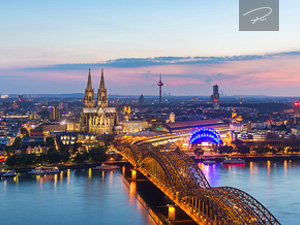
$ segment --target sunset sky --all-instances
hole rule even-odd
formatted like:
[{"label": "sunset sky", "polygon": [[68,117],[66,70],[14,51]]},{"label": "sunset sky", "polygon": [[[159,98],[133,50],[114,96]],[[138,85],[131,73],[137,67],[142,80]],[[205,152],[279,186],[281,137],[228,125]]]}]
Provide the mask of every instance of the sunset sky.
[{"label": "sunset sky", "polygon": [[106,83],[109,94],[155,95],[158,91],[156,85],[159,73],[163,74],[164,92],[174,95],[211,95],[212,85],[217,83],[223,92],[229,95],[242,95],[253,94],[277,96],[299,96],[300,78],[300,2],[295,0],[280,1],[280,32],[239,32],[239,0],[186,0],[161,1],[123,0],[107,1],[93,0],[53,0],[49,1],[33,0],[14,0],[12,1],[0,1],[0,94],[79,93],[84,92],[89,67],[91,68],[94,88],[99,85],[100,68],[104,68]]}]

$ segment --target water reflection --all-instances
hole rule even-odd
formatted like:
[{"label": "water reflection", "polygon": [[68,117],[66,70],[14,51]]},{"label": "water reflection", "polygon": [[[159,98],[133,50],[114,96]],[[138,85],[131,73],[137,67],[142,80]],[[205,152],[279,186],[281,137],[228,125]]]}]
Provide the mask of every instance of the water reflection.
[{"label": "water reflection", "polygon": [[91,178],[92,176],[92,168],[89,168],[88,171],[88,177]]},{"label": "water reflection", "polygon": [[17,174],[13,179],[16,184],[18,184],[19,180],[19,178],[18,180],[19,174]]},{"label": "water reflection", "polygon": [[284,160],[284,172],[286,175],[287,171],[287,160]]},{"label": "water reflection", "polygon": [[[26,224],[57,224],[57,218],[64,218],[64,224],[153,224],[149,221],[149,217],[137,199],[137,182],[131,182],[126,185],[120,173],[124,173],[122,167],[122,172],[117,171],[113,172],[82,170],[73,170],[61,171],[60,174],[40,176],[21,174],[14,178],[5,178],[0,181],[0,197],[1,201],[0,208],[1,213],[7,216],[1,219],[1,225],[18,224],[22,221]],[[219,163],[215,165],[209,165],[197,164],[202,170],[212,186],[230,186],[238,188],[252,195],[266,206],[279,220],[283,224],[298,224],[299,219],[300,201],[298,194],[300,186],[300,179],[298,179],[300,171],[300,161],[287,161],[289,160],[276,161],[268,160],[270,161],[252,162],[247,163],[244,167],[236,165],[225,166]],[[42,207],[36,207],[35,214],[31,213],[31,208],[27,205],[38,205]],[[49,215],[57,215],[54,217],[49,217]],[[58,181],[60,185],[56,185]],[[16,217],[16,210],[18,213]]]},{"label": "water reflection", "polygon": [[67,172],[67,184],[69,184],[70,180],[70,169],[68,169]]},{"label": "water reflection", "polygon": [[228,171],[231,172],[231,165],[226,166],[228,167]]},{"label": "water reflection", "polygon": [[131,197],[135,197],[136,191],[136,183],[137,182],[134,181],[130,182],[129,189],[130,191],[129,192]]},{"label": "water reflection", "polygon": [[[6,217],[1,219],[1,225],[20,224],[20,220],[24,224],[30,224],[34,225],[43,224],[57,224],[58,218],[63,218],[63,224],[122,224],[127,225],[131,224],[152,225],[154,224],[145,210],[137,200],[137,187],[135,182],[130,184],[130,188],[126,186],[122,180],[122,176],[119,171],[111,171],[107,172],[103,171],[81,170],[62,170],[60,174],[38,175],[33,175],[21,174],[14,178],[4,178],[0,183],[0,200],[1,198],[0,210]],[[30,213],[32,209],[27,205],[39,205],[39,207],[35,207],[35,213]],[[19,212],[16,217],[15,211]]]},{"label": "water reflection", "polygon": [[110,185],[113,185],[113,171],[108,172],[110,173],[109,179]]},{"label": "water reflection", "polygon": [[283,224],[299,224],[300,197],[298,197],[298,191],[300,187],[300,179],[298,179],[300,171],[300,161],[284,160],[280,160],[276,161],[272,160],[265,161],[249,162],[243,166],[233,165],[225,166],[219,163],[215,165],[215,167],[199,164],[199,166],[212,186],[230,186],[238,188],[250,194],[264,204],[279,220]]},{"label": "water reflection", "polygon": [[56,190],[57,180],[57,174],[55,174],[54,177],[54,187]]}]

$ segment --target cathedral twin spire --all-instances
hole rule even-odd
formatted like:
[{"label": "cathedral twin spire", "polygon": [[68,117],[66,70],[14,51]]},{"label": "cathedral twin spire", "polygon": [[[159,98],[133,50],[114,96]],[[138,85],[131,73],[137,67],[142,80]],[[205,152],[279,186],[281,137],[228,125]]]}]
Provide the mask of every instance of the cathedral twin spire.
[{"label": "cathedral twin spire", "polygon": [[[105,85],[104,79],[103,68],[101,71],[101,76],[100,83],[98,91],[97,102],[97,107],[102,107],[100,108],[107,107],[108,107],[107,88],[106,90]],[[88,80],[87,84],[87,88],[85,89],[84,106],[88,108],[95,107],[95,101],[94,90],[92,87],[91,73],[89,68]]]},{"label": "cathedral twin spire", "polygon": [[93,90],[92,86],[91,75],[90,70],[89,68],[88,81],[87,86],[87,90],[92,91]]}]

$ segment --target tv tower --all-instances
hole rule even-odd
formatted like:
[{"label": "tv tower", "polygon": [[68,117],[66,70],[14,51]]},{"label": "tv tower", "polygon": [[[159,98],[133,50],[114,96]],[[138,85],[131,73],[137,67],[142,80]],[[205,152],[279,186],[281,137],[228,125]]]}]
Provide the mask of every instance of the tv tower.
[{"label": "tv tower", "polygon": [[162,97],[161,99],[162,95],[162,86],[164,85],[161,80],[161,75],[160,73],[159,83],[158,81],[157,85],[159,88],[159,103],[161,103]]}]

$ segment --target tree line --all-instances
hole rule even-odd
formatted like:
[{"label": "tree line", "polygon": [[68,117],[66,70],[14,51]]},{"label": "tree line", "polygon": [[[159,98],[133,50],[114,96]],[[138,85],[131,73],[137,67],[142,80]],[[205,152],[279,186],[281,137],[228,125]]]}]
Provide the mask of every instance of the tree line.
[{"label": "tree line", "polygon": [[82,154],[78,153],[74,158],[70,158],[70,154],[66,152],[60,152],[53,148],[50,148],[47,153],[48,154],[41,154],[37,155],[33,153],[34,154],[15,154],[8,157],[6,161],[6,165],[13,167],[32,166],[42,164],[50,164],[65,163],[70,161],[73,162],[83,163],[84,162],[101,162],[106,160],[107,158],[106,150],[103,146],[99,146],[93,148],[87,152],[85,152]]}]

